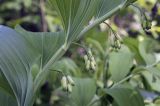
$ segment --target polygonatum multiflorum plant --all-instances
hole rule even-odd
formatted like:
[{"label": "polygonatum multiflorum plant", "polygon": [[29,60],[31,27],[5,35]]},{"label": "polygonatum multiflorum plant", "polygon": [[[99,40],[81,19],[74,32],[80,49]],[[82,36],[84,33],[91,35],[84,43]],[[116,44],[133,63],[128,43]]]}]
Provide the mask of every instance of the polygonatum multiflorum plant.
[{"label": "polygonatum multiflorum plant", "polygon": [[[103,22],[109,18],[116,13],[124,9],[131,4],[137,0],[48,0],[49,5],[55,8],[61,19],[63,27],[63,30],[58,32],[29,32],[25,30],[19,26],[17,26],[13,29],[1,25],[0,28],[0,106],[32,106],[36,97],[39,87],[44,83],[47,76],[50,72],[50,68],[56,61],[60,59],[70,46],[72,43],[77,41],[91,29],[96,26]],[[140,106],[144,104],[141,103],[135,106]],[[92,23],[89,23],[91,19],[92,19]],[[112,93],[112,89],[111,91],[108,93]],[[126,92],[130,92],[127,89]],[[134,106],[136,105],[129,105]],[[117,88],[120,89],[122,88]]]}]

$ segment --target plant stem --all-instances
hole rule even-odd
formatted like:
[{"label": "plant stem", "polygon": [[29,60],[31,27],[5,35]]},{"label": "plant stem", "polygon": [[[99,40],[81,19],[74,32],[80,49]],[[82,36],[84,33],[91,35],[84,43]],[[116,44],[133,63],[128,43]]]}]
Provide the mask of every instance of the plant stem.
[{"label": "plant stem", "polygon": [[78,43],[74,42],[71,43],[81,47],[87,51],[86,47]]},{"label": "plant stem", "polygon": [[40,4],[38,5],[40,5],[40,9],[41,19],[41,25],[42,23],[41,30],[44,32],[48,31],[47,30],[47,23],[45,19],[45,13],[44,12],[45,10],[44,3],[45,5],[44,0],[40,0]]},{"label": "plant stem", "polygon": [[83,29],[85,30],[82,30],[77,39],[79,39],[87,32],[96,26],[103,22],[107,19],[109,18],[118,11],[119,11],[127,4],[125,3],[124,3],[120,5],[114,8],[114,9],[103,16],[99,18],[94,22],[90,25],[89,25],[85,28]]},{"label": "plant stem", "polygon": [[34,88],[34,92],[36,92],[40,85],[44,82],[46,77],[49,73],[49,69],[51,65],[65,53],[68,47],[67,44],[63,44],[65,45],[61,45],[63,46],[58,50],[57,51],[52,57],[49,61],[43,68],[41,72],[39,73],[38,74],[35,79],[34,82],[35,87]]},{"label": "plant stem", "polygon": [[63,76],[67,76],[61,71],[59,70],[53,70],[51,69],[49,70],[57,72],[63,75]]},{"label": "plant stem", "polygon": [[111,88],[113,88],[123,83],[134,76],[132,73],[131,75],[130,75],[126,77],[120,81],[114,84]]},{"label": "plant stem", "polygon": [[136,5],[131,3],[130,5],[136,8],[140,11],[141,17],[142,15],[145,19],[146,21],[147,19],[147,18],[145,14],[142,10],[141,8]]},{"label": "plant stem", "polygon": [[104,21],[103,23],[109,27],[110,30],[111,28],[111,30],[114,35],[116,39],[120,39],[119,38],[117,34],[112,28],[109,24]]},{"label": "plant stem", "polygon": [[87,47],[84,46],[78,43],[73,42],[73,44],[74,44],[83,48],[88,56],[91,58],[91,56],[89,55]]},{"label": "plant stem", "polygon": [[160,61],[158,61],[150,65],[147,65],[146,68],[154,67],[155,66],[160,63]]}]

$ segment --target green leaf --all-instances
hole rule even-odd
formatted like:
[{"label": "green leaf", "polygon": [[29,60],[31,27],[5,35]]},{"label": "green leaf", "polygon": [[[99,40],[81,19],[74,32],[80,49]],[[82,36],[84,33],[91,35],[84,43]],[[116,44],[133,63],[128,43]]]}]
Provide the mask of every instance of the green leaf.
[{"label": "green leaf", "polygon": [[80,32],[83,29],[84,25],[87,25],[89,20],[91,19],[96,9],[97,5],[96,4],[100,1],[94,0],[49,0],[49,4],[52,6],[54,6],[57,10],[62,20],[64,28],[68,37],[67,41],[68,40],[71,40],[72,42],[74,36],[74,39]]},{"label": "green leaf", "polygon": [[15,106],[17,106],[17,102],[16,101],[13,97],[9,95],[5,92],[0,90],[0,102],[1,106],[12,106],[10,105]]},{"label": "green leaf", "polygon": [[73,92],[71,94],[71,106],[88,106],[91,101],[93,98],[96,92],[96,84],[95,80],[87,78],[79,79],[81,78],[75,78],[74,80],[76,85],[73,87]]},{"label": "green leaf", "polygon": [[[130,2],[130,0],[118,0],[114,1],[108,0],[49,0],[49,3],[51,7],[55,7],[58,12],[59,16],[60,15],[67,38],[66,40],[71,42],[87,32],[90,29],[99,24],[113,15],[113,14],[121,9],[127,5],[125,4],[129,4]],[[88,25],[90,20],[93,18],[94,17],[96,18],[91,25]],[[85,27],[86,26],[88,27]]]},{"label": "green leaf", "polygon": [[10,95],[14,98],[15,98],[15,97],[11,88],[9,85],[9,84],[1,72],[0,70],[0,90],[4,91]]},{"label": "green leaf", "polygon": [[125,3],[125,0],[115,0],[117,1],[113,0],[114,1],[108,0],[99,0],[100,2],[99,7],[98,7],[96,15],[97,19],[102,17],[108,13],[112,10],[114,10],[116,7],[121,5],[121,4]]},{"label": "green leaf", "polygon": [[137,64],[144,65],[145,63],[145,62],[142,57],[139,51],[139,44],[138,40],[135,39],[130,37],[125,37],[124,40],[123,39],[125,46],[126,44],[128,48],[134,53]]},{"label": "green leaf", "polygon": [[158,68],[152,67],[147,68],[148,71],[156,77],[160,79],[160,70]]},{"label": "green leaf", "polygon": [[33,6],[32,5],[32,0],[25,0],[27,1],[23,1],[24,5],[27,7]]},{"label": "green leaf", "polygon": [[[0,67],[2,75],[3,75],[12,89],[15,96],[17,100],[19,106],[27,106],[32,105],[35,94],[37,90],[41,85],[45,79],[49,72],[48,70],[51,65],[64,54],[65,51],[64,48],[60,48],[63,46],[65,38],[63,32],[51,33],[43,32],[45,33],[38,33],[28,32],[19,27],[16,28],[16,31],[7,27],[1,26],[0,27],[0,52],[1,50],[0,57]],[[31,69],[32,69],[32,65],[36,63],[40,68],[40,69],[34,81],[33,80]]]},{"label": "green leaf", "polygon": [[[153,73],[146,71],[145,70],[142,74],[145,79],[149,85],[149,88],[150,86],[151,90],[154,90],[160,92],[160,88],[159,90],[160,87],[159,82],[160,84],[160,79],[156,77]],[[155,70],[151,70],[149,71],[153,71]]]},{"label": "green leaf", "polygon": [[111,79],[115,82],[117,82],[121,80],[128,74],[130,70],[133,65],[133,57],[134,57],[132,53],[131,53],[127,47],[123,46],[121,50],[118,52],[112,52],[109,56],[110,60],[109,58],[109,71],[111,75]]},{"label": "green leaf", "polygon": [[[139,106],[144,106],[144,103],[142,98],[139,93],[135,90],[129,87],[128,87],[118,86],[120,87],[116,87],[109,89],[106,90],[106,93],[111,96],[114,100],[114,102],[117,102],[115,103],[119,105],[118,106]],[[116,106],[117,106],[118,105],[115,105]]]},{"label": "green leaf", "polygon": [[152,64],[156,62],[156,59],[153,53],[153,49],[155,45],[154,46],[155,42],[154,41],[150,39],[147,39],[145,40],[140,43],[138,48],[141,56],[142,57],[146,64],[147,65],[148,65]]}]

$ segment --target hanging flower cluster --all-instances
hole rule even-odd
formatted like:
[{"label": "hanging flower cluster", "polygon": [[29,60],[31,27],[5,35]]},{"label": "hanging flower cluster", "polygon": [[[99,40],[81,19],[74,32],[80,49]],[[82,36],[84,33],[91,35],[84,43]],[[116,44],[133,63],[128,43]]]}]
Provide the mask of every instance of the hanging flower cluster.
[{"label": "hanging flower cluster", "polygon": [[88,48],[87,53],[88,54],[84,55],[84,59],[87,71],[88,70],[96,71],[97,66],[96,63],[95,58],[94,58],[90,49],[89,50]]},{"label": "hanging flower cluster", "polygon": [[71,77],[72,76],[66,75],[68,76],[63,76],[61,80],[61,84],[63,89],[68,92],[72,92],[72,88],[75,84],[75,83]]}]

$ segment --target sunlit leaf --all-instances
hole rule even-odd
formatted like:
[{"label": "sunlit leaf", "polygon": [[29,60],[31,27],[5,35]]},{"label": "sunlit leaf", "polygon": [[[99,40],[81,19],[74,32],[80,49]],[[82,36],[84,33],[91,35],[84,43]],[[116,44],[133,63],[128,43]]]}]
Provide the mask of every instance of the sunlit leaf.
[{"label": "sunlit leaf", "polygon": [[[113,14],[121,9],[131,2],[130,0],[118,0],[114,1],[108,0],[49,0],[49,4],[51,7],[55,7],[59,14],[62,20],[63,25],[67,38],[68,41],[72,41],[83,34],[85,34],[82,32],[87,32],[86,31],[91,28],[86,28],[86,29],[83,27],[87,26],[92,28],[93,27],[99,24],[113,15]],[[95,17],[95,19],[91,25],[91,27],[89,21],[94,17]],[[84,31],[82,30],[84,29]]]},{"label": "sunlit leaf", "polygon": [[[32,100],[36,91],[44,80],[48,73],[46,71],[56,60],[62,56],[65,51],[59,51],[60,48],[63,44],[65,39],[63,33],[36,33],[28,32],[22,29],[17,27],[16,31],[7,27],[1,26],[0,27],[0,52],[1,50],[0,57],[0,67],[2,75],[5,77],[8,83],[12,89],[19,105],[23,106],[27,106],[32,104]],[[40,74],[41,76],[36,77],[35,81],[33,81],[31,69],[33,63],[37,63],[40,68],[38,75]],[[58,56],[54,56],[57,52],[58,50]]]}]

